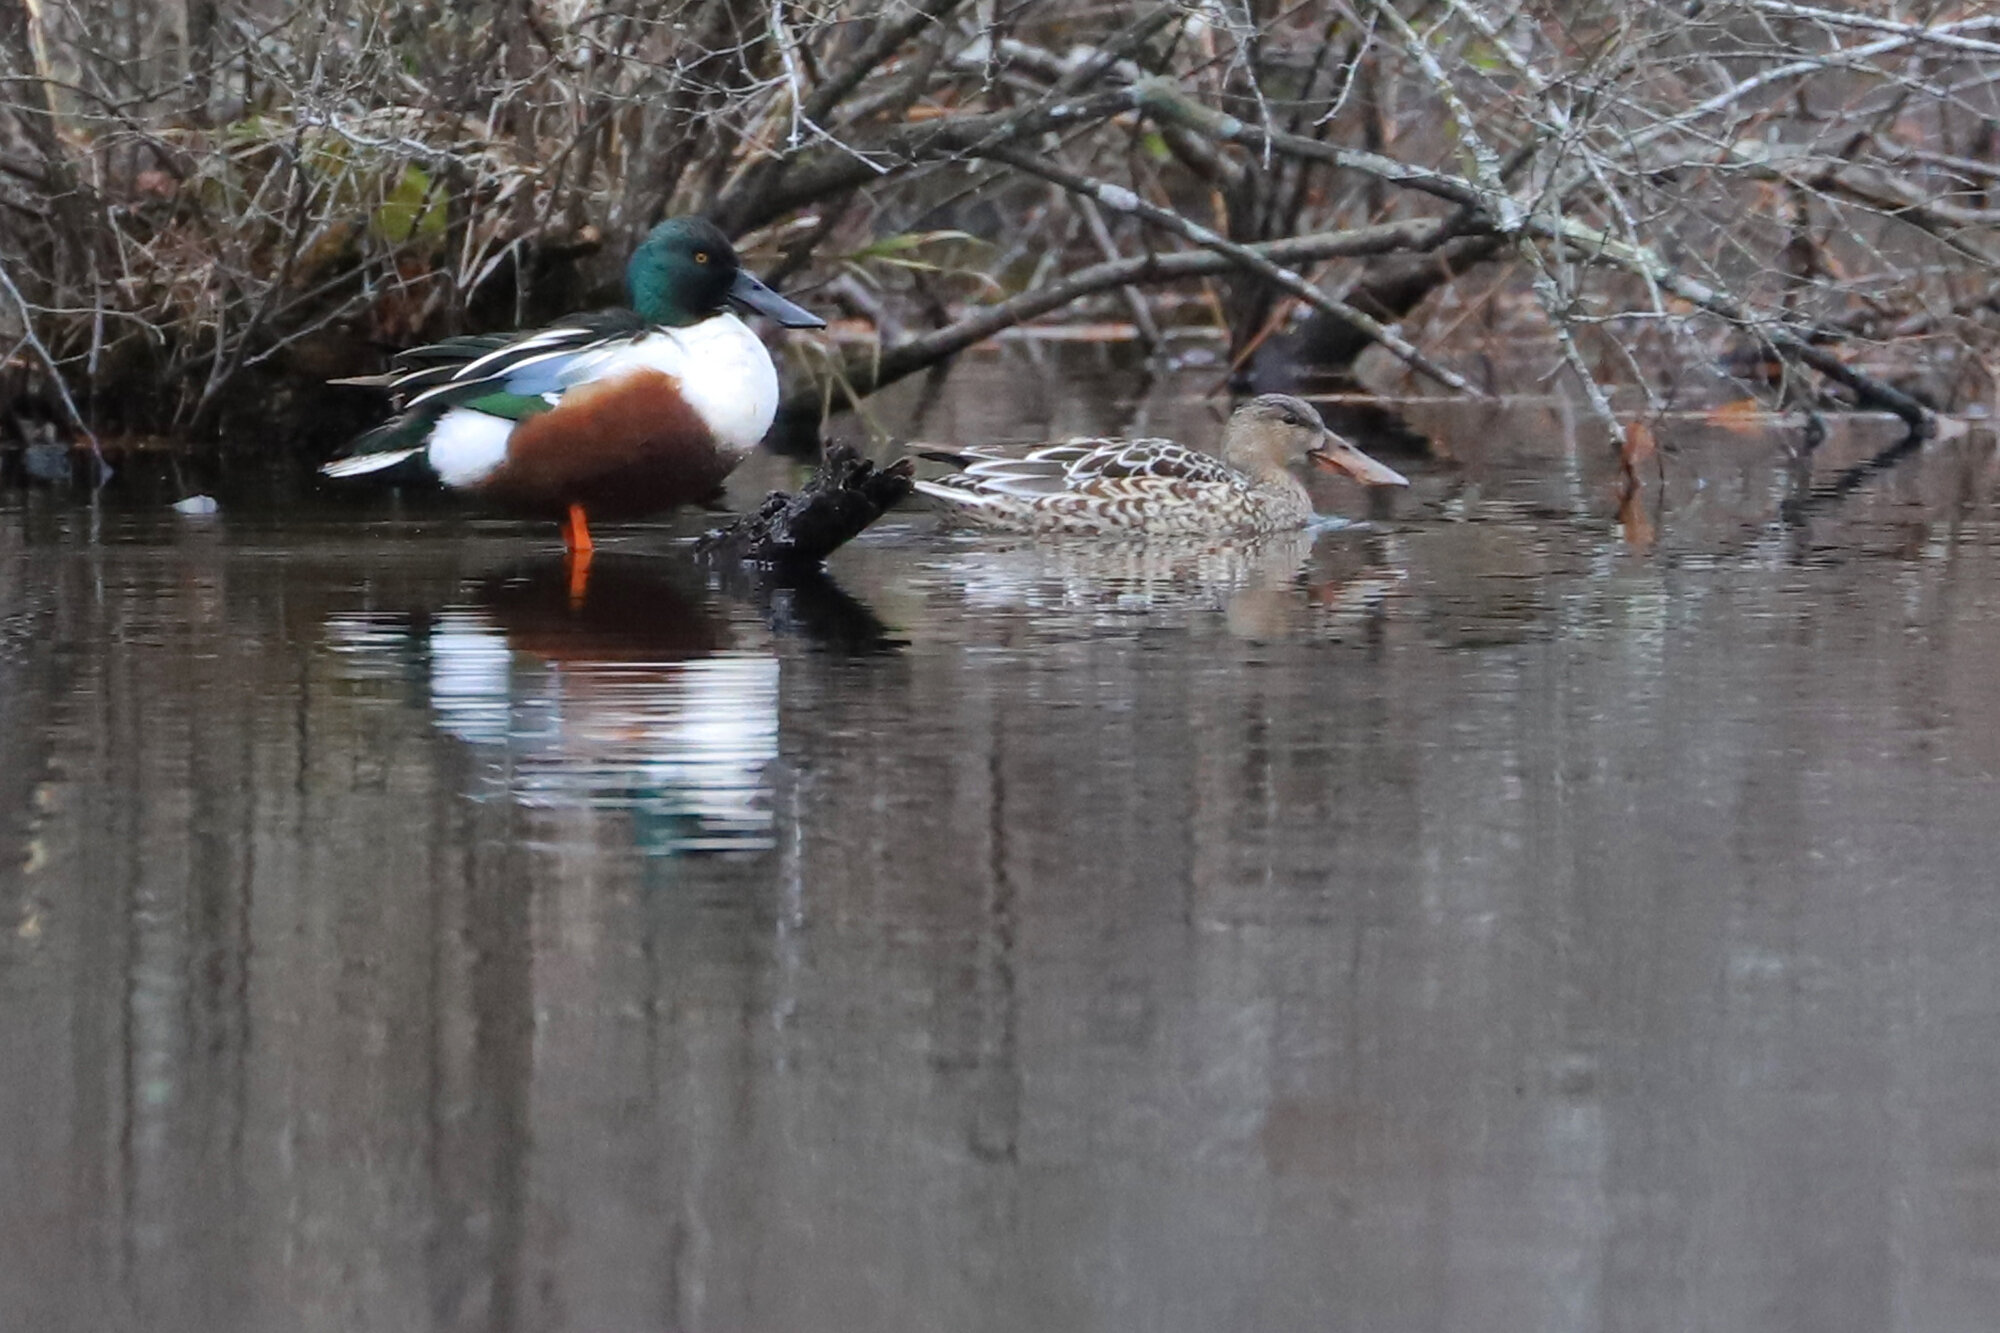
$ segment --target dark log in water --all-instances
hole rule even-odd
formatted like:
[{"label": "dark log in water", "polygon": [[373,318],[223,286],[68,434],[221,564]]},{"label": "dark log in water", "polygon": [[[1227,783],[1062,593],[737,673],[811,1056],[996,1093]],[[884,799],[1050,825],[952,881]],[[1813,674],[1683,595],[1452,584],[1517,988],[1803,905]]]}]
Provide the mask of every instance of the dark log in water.
[{"label": "dark log in water", "polygon": [[696,543],[697,554],[712,562],[729,562],[787,570],[816,569],[833,550],[855,537],[912,490],[912,465],[905,459],[880,469],[845,444],[829,447],[816,474],[798,494],[770,493],[758,510],[704,536]]}]

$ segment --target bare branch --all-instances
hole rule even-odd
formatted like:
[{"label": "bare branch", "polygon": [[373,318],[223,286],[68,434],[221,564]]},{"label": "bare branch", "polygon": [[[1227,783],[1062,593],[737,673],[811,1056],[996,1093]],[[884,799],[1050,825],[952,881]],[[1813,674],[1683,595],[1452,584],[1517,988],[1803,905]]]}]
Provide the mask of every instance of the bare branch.
[{"label": "bare branch", "polygon": [[[1236,257],[1212,251],[1185,251],[1168,254],[1152,253],[1089,266],[1056,281],[984,307],[950,325],[889,348],[848,357],[836,382],[864,395],[945,360],[1000,333],[1099,293],[1121,287],[1174,282],[1218,275],[1242,266]],[[1447,225],[1438,219],[1415,219],[1334,233],[1312,234],[1249,248],[1266,262],[1290,265],[1344,257],[1361,257],[1432,248],[1448,237]],[[816,386],[788,396],[782,411],[788,417],[816,417],[821,409],[822,392]]]},{"label": "bare branch", "polygon": [[1127,189],[1084,177],[1047,159],[1000,147],[980,148],[979,155],[1008,163],[1019,171],[1041,177],[1118,212],[1128,213],[1228,258],[1316,308],[1356,325],[1417,372],[1467,396],[1488,396],[1458,375],[1432,362],[1398,334],[1353,307],[1326,294],[1299,275],[1250,248],[1234,243],[1168,209],[1149,203]]}]

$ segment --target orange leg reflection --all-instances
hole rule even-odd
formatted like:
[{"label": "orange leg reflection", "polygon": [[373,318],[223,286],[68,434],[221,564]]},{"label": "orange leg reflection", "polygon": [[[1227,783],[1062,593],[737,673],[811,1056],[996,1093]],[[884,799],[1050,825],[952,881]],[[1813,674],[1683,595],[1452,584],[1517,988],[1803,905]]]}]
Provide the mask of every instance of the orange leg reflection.
[{"label": "orange leg reflection", "polygon": [[595,550],[587,525],[585,509],[581,504],[571,503],[564,525],[565,548],[573,555],[588,558]]},{"label": "orange leg reflection", "polygon": [[586,597],[589,567],[594,553],[594,546],[588,529],[584,507],[579,504],[570,504],[564,526],[564,539],[567,556],[566,562],[569,576],[569,595],[572,606],[581,605]]}]

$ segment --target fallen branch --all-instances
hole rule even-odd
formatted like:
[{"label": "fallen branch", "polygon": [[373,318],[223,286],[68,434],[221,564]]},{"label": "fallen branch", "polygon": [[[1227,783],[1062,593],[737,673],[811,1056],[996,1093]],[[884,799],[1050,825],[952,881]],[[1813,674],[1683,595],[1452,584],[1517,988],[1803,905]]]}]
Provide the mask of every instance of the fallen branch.
[{"label": "fallen branch", "polygon": [[[1662,289],[1702,309],[1751,330],[1781,354],[1792,357],[1852,391],[1862,403],[1876,405],[1900,417],[1919,435],[1928,435],[1936,427],[1931,410],[1906,393],[1853,368],[1811,340],[1813,336],[1838,337],[1825,331],[1801,330],[1778,320],[1759,319],[1734,297],[1678,272],[1654,255],[1573,220],[1563,219],[1553,229],[1554,238],[1571,245],[1586,262],[1610,264],[1638,275],[1647,276]],[[1530,226],[1539,228],[1538,220],[1531,220]]]},{"label": "fallen branch", "polygon": [[4,290],[19,310],[22,325],[21,342],[31,350],[42,364],[60,402],[71,427],[88,442],[95,466],[95,482],[100,484],[109,477],[111,470],[104,457],[100,441],[81,413],[72,397],[57,360],[36,334],[34,327],[34,313],[3,264],[0,264],[0,290]]},{"label": "fallen branch", "polygon": [[746,179],[719,195],[706,212],[732,236],[747,233],[831,195],[858,189],[897,171],[931,161],[979,155],[980,150],[1049,133],[1089,127],[1133,108],[1131,92],[1117,90],[1084,97],[1058,100],[1004,112],[916,121],[836,149],[822,150],[827,156],[795,167],[769,184]]},{"label": "fallen branch", "polygon": [[[1098,292],[1129,285],[1171,282],[1218,275],[1240,267],[1233,257],[1209,251],[1191,251],[1168,254],[1154,253],[1088,266],[1063,278],[983,308],[973,315],[891,347],[848,355],[833,382],[846,390],[845,400],[827,404],[817,384],[787,396],[779,415],[784,422],[817,421],[827,407],[843,411],[866,395],[937,364],[988,338]],[[1274,263],[1297,264],[1332,258],[1369,256],[1433,248],[1454,234],[1449,220],[1431,218],[1407,220],[1338,232],[1313,234],[1246,248]]]},{"label": "fallen branch", "polygon": [[1838,336],[1837,331],[1800,328],[1780,318],[1760,318],[1736,297],[1680,272],[1648,249],[1618,240],[1607,232],[1565,216],[1520,212],[1517,200],[1450,173],[1413,168],[1375,154],[1355,152],[1296,135],[1265,129],[1188,102],[1167,80],[1147,80],[1135,89],[1145,109],[1237,144],[1314,158],[1373,174],[1386,181],[1459,202],[1468,212],[1458,223],[1459,231],[1507,234],[1495,220],[1513,218],[1521,233],[1572,248],[1587,262],[1619,267],[1710,313],[1757,332],[1777,349],[1851,390],[1862,402],[1883,408],[1904,419],[1916,431],[1927,433],[1935,427],[1929,409],[1907,394],[1848,365],[1812,340]]},{"label": "fallen branch", "polygon": [[707,560],[793,571],[818,568],[831,552],[860,533],[912,490],[913,465],[905,459],[880,469],[844,444],[829,448],[813,478],[795,495],[773,491],[756,511],[700,538],[696,552]]},{"label": "fallen branch", "polygon": [[[920,31],[948,17],[963,0],[922,0],[898,18],[879,17],[867,40],[844,67],[826,77],[796,109],[798,120],[819,132],[841,102]],[[796,159],[780,155],[755,163],[732,193],[736,203],[718,200],[716,216],[726,216],[725,207],[735,207],[754,212],[754,203],[772,192]]]},{"label": "fallen branch", "polygon": [[1437,365],[1400,335],[1354,307],[1322,291],[1294,271],[1257,252],[1254,248],[1235,243],[1167,208],[1150,203],[1124,187],[1088,178],[1046,159],[1010,148],[981,149],[980,155],[1040,177],[1113,210],[1134,215],[1149,224],[1174,233],[1271,282],[1319,310],[1352,323],[1417,372],[1457,392],[1476,397],[1490,397],[1448,368]]},{"label": "fallen branch", "polygon": [[[1259,152],[1268,150],[1321,161],[1372,176],[1383,181],[1442,199],[1466,209],[1490,212],[1494,204],[1477,185],[1456,175],[1400,161],[1378,153],[1347,148],[1313,138],[1252,125],[1236,117],[1191,101],[1170,78],[1151,78],[1134,85],[1132,94],[1140,109],[1157,120],[1186,127],[1216,139]],[[1506,216],[1505,208],[1494,216]]]},{"label": "fallen branch", "polygon": [[1958,36],[1952,29],[1971,25],[1953,24],[1932,27],[1920,23],[1875,17],[1863,13],[1843,12],[1773,0],[1751,0],[1753,7],[1765,13],[1824,24],[1888,33],[1912,43],[1929,45],[1970,54],[1990,56],[2000,55],[2000,43]]}]

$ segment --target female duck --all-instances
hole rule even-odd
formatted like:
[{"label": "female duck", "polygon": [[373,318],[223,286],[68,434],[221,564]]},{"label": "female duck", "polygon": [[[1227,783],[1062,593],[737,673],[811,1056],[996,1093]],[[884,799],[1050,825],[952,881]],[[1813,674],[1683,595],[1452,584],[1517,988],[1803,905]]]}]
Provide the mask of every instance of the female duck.
[{"label": "female duck", "polygon": [[537,332],[459,337],[399,353],[387,375],[343,382],[386,386],[396,393],[398,415],[354,441],[321,471],[332,477],[356,477],[411,463],[444,483],[516,510],[564,518],[565,546],[581,555],[592,549],[586,516],[637,517],[709,498],[766,433],[774,418],[780,389],[769,352],[729,307],[761,312],[788,327],[821,327],[825,321],[778,295],[743,269],[728,239],[705,219],[681,218],[659,224],[633,253],[626,269],[631,308],[590,313]]},{"label": "female duck", "polygon": [[925,456],[958,464],[963,470],[934,481],[917,480],[916,489],[946,503],[953,514],[980,526],[1014,532],[1203,536],[1253,535],[1305,527],[1314,517],[1310,495],[1288,467],[1308,460],[1370,485],[1408,485],[1407,479],[1328,430],[1313,407],[1296,397],[1272,394],[1254,398],[1235,411],[1227,425],[1221,460],[1163,439],[1078,439],[1015,452],[977,448],[954,453],[927,452]]}]

